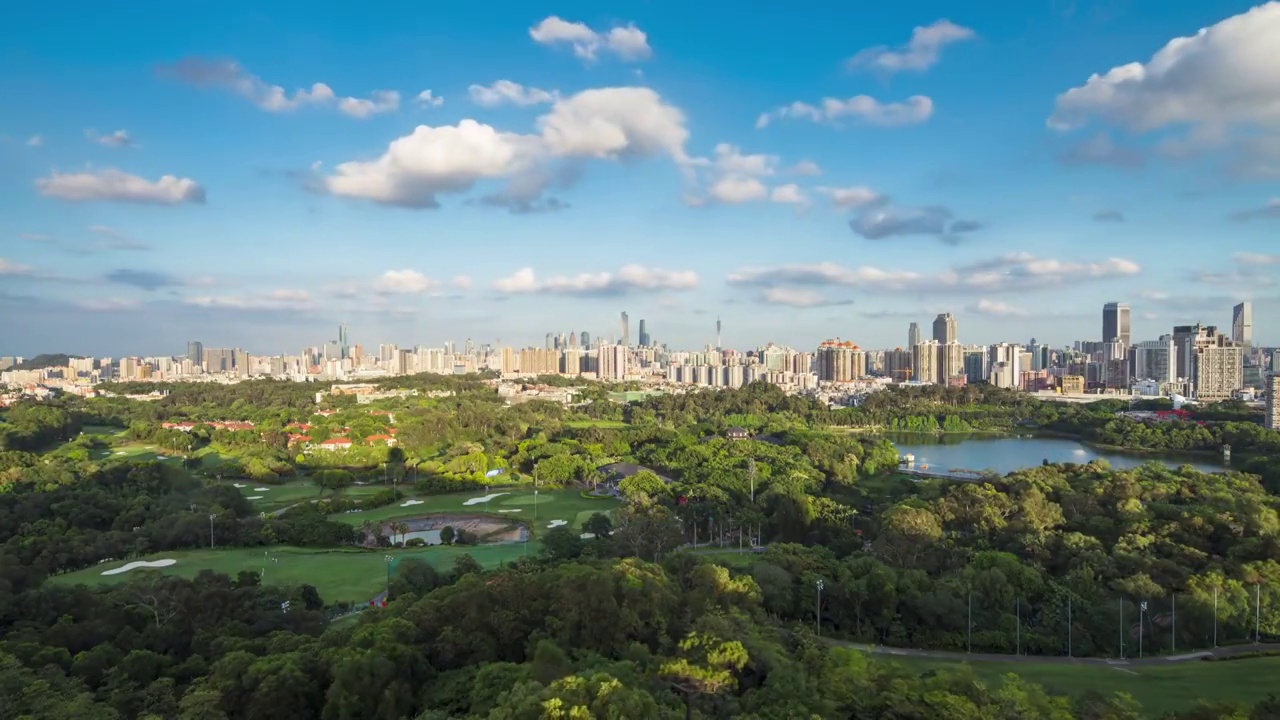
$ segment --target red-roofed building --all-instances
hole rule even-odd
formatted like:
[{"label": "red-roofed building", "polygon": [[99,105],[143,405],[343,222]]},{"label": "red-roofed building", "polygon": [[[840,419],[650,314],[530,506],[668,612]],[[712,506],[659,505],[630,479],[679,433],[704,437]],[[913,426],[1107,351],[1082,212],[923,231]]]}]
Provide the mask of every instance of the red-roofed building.
[{"label": "red-roofed building", "polygon": [[308,443],[312,440],[311,436],[303,434],[295,434],[291,433],[288,437],[288,444],[291,446],[300,443]]},{"label": "red-roofed building", "polygon": [[319,443],[318,447],[327,450],[336,450],[347,449],[352,446],[352,442],[349,438],[341,437],[336,438],[332,438]]},{"label": "red-roofed building", "polygon": [[325,417],[329,417],[338,413],[334,410],[320,410],[314,414],[319,415]]},{"label": "red-roofed building", "polygon": [[178,430],[182,432],[191,432],[197,424],[193,422],[181,422],[175,423],[167,422],[162,424],[162,428],[167,429]]},{"label": "red-roofed building", "polygon": [[378,434],[374,435],[371,435],[365,438],[366,441],[370,446],[378,443],[382,443],[388,446],[392,446],[396,444],[396,439],[389,435]]}]

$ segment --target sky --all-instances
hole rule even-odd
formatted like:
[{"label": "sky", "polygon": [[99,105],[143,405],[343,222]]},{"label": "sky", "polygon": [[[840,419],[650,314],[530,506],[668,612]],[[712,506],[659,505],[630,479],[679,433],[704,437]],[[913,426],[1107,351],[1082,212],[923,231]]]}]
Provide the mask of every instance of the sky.
[{"label": "sky", "polygon": [[264,353],[294,353],[332,339],[346,322],[353,343],[439,346],[448,340],[541,346],[547,332],[618,336],[622,310],[661,343],[692,349],[714,342],[718,316],[725,346],[747,349],[770,341],[807,349],[834,336],[874,348],[906,345],[907,326],[950,311],[964,343],[1101,340],[1101,305],[1113,300],[1131,304],[1134,340],[1154,339],[1180,323],[1230,325],[1233,304],[1252,300],[1256,343],[1280,345],[1280,62],[1280,2],[1112,0],[997,0],[985,3],[617,2],[380,3],[368,9],[343,3],[132,3],[128,13],[106,4],[73,1],[10,6],[0,36],[0,153],[0,355],[64,352],[99,355],[183,354],[188,340]]}]

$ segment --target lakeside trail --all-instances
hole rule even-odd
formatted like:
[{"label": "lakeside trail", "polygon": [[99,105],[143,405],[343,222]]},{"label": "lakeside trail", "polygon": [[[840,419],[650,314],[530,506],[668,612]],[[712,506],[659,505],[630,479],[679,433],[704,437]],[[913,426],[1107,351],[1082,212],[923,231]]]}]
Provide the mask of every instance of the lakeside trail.
[{"label": "lakeside trail", "polygon": [[857,649],[868,654],[932,659],[951,662],[998,662],[1079,665],[1093,665],[1117,668],[1156,666],[1212,659],[1223,659],[1258,652],[1280,652],[1280,643],[1259,643],[1215,648],[1173,655],[1151,656],[1140,658],[1110,658],[1001,654],[900,648],[823,638],[829,644]]}]

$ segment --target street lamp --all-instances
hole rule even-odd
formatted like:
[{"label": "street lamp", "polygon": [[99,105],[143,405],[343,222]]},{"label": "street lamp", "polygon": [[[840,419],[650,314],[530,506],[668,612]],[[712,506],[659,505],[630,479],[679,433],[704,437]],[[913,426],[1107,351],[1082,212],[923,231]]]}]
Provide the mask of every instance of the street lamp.
[{"label": "street lamp", "polygon": [[384,559],[386,563],[386,592],[384,598],[384,603],[389,594],[389,589],[391,578],[391,573],[392,563],[394,558],[390,555],[384,555]]},{"label": "street lamp", "polygon": [[821,633],[821,594],[824,588],[824,582],[822,578],[816,580],[817,600],[817,619],[816,623],[817,633],[820,637]]}]

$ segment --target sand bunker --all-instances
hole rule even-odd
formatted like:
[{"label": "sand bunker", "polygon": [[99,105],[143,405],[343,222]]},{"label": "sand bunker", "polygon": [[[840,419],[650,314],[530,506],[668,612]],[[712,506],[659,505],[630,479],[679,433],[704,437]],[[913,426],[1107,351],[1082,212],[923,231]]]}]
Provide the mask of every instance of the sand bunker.
[{"label": "sand bunker", "polygon": [[501,509],[497,511],[500,513],[517,513],[523,510],[518,508],[516,509]]},{"label": "sand bunker", "polygon": [[564,526],[568,524],[566,520],[553,520],[548,524],[547,528],[554,528]]},{"label": "sand bunker", "polygon": [[400,504],[400,507],[408,507],[423,504],[424,501],[418,500],[408,500]]},{"label": "sand bunker", "polygon": [[467,500],[462,503],[464,506],[468,506],[486,503],[500,496],[510,494],[505,492],[500,493],[495,493],[480,497]]},{"label": "sand bunker", "polygon": [[270,490],[270,488],[264,487],[253,488],[255,492],[266,492]]},{"label": "sand bunker", "polygon": [[589,539],[593,539],[597,536],[594,533],[586,532],[580,535],[580,538],[585,540]]},{"label": "sand bunker", "polygon": [[264,496],[258,495],[254,495],[256,496],[247,496],[246,500],[247,499],[250,500],[254,500],[263,499]]},{"label": "sand bunker", "polygon": [[104,571],[100,574],[105,576],[124,573],[137,568],[158,568],[167,567],[176,564],[176,559],[162,559],[154,561],[134,561],[120,567]]},{"label": "sand bunker", "polygon": [[237,488],[238,489],[246,487],[246,485],[245,484],[237,483],[233,483],[233,487]]}]

